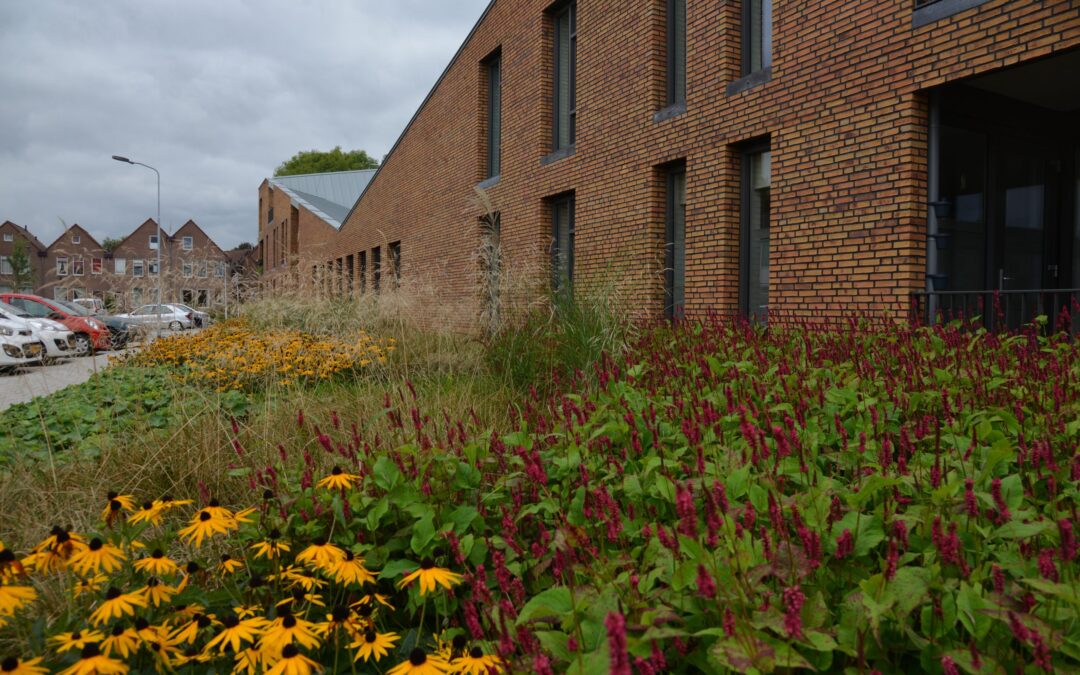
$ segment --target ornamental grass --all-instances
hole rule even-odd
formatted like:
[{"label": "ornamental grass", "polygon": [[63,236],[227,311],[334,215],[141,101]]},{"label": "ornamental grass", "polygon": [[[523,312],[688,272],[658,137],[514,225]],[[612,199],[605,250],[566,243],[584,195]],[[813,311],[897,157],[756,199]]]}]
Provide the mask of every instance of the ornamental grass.
[{"label": "ornamental grass", "polygon": [[410,382],[386,391],[379,411],[356,416],[291,409],[272,438],[240,419],[217,450],[238,497],[225,504],[205,486],[181,496],[114,491],[75,521],[94,525],[38,531],[37,543],[0,553],[0,649],[9,651],[7,665],[78,673],[158,670],[184,672],[602,673],[829,672],[1070,672],[1080,668],[1076,529],[1080,462],[1080,347],[1065,337],[1026,332],[1001,337],[958,324],[917,329],[860,323],[829,327],[708,322],[642,329],[626,351],[557,382],[558,394],[525,394],[507,426],[494,428],[474,415],[427,409]]}]

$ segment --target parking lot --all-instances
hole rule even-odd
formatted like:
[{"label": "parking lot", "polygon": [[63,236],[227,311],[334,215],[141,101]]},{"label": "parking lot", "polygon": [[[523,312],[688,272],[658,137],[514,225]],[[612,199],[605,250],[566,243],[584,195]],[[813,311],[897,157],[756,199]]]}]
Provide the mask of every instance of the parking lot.
[{"label": "parking lot", "polygon": [[28,401],[35,397],[49,394],[73,384],[78,384],[87,380],[91,375],[105,367],[111,358],[122,352],[109,352],[92,356],[71,358],[48,364],[39,364],[16,369],[0,370],[0,412],[14,404]]}]

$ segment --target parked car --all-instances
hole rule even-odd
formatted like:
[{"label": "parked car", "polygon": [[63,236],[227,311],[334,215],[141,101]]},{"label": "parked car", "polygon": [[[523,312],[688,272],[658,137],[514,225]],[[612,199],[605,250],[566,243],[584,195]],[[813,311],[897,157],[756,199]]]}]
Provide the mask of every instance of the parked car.
[{"label": "parked car", "polygon": [[87,310],[70,306],[58,300],[50,300],[37,295],[13,293],[1,293],[0,300],[21,310],[35,318],[47,318],[60,322],[75,334],[77,354],[87,354],[94,350],[108,350],[112,345],[110,330],[102,320],[90,316]]},{"label": "parked car", "polygon": [[33,336],[44,344],[47,356],[52,359],[56,359],[76,355],[77,346],[74,333],[61,323],[45,318],[35,318],[13,306],[0,302],[0,318],[18,324],[22,324],[31,329]]},{"label": "parked car", "polygon": [[194,309],[189,306],[179,303],[167,303],[171,306],[191,315],[194,327],[199,328],[209,326],[211,321],[210,316],[208,313]]},{"label": "parked car", "polygon": [[114,316],[96,316],[88,309],[80,305],[63,301],[54,301],[80,316],[93,317],[106,325],[110,334],[110,346],[114,349],[122,349],[132,337],[131,333],[132,325],[130,321]]},{"label": "parked car", "polygon": [[193,315],[189,312],[185,312],[176,307],[166,304],[149,304],[142,306],[127,314],[117,314],[115,318],[123,319],[141,327],[166,328],[173,330],[191,329],[193,325]]},{"label": "parked car", "polygon": [[68,303],[85,308],[90,311],[92,316],[104,316],[107,312],[103,300],[92,297],[75,298]]},{"label": "parked car", "polygon": [[45,355],[45,347],[43,343],[32,335],[32,330],[22,322],[18,323],[5,319],[0,319],[0,367],[7,367],[31,364],[41,360]]}]

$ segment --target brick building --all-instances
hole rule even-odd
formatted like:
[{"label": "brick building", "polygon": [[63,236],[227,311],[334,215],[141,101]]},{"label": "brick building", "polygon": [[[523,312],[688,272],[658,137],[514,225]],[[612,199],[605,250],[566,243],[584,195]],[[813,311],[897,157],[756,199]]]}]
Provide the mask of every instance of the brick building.
[{"label": "brick building", "polygon": [[486,231],[500,238],[506,267],[530,261],[551,263],[553,283],[587,283],[613,271],[630,282],[640,305],[654,314],[711,311],[767,317],[906,312],[913,303],[947,309],[988,301],[993,290],[1015,311],[1052,311],[1067,293],[1045,291],[1080,287],[1080,218],[1077,201],[1080,149],[1080,10],[1075,0],[877,0],[858,2],[763,0],[614,2],[610,0],[494,0],[484,13],[331,240],[329,260],[338,288],[372,287],[390,259],[406,274],[439,274],[443,302],[460,304],[463,325],[481,308],[475,290],[476,250]]},{"label": "brick building", "polygon": [[41,285],[42,281],[47,247],[27,229],[9,221],[5,221],[0,227],[0,292],[32,292]]},{"label": "brick building", "polygon": [[73,224],[47,247],[42,279],[37,294],[62,300],[95,296],[99,297],[107,281],[105,266],[107,252],[97,240],[86,230],[78,224]]}]

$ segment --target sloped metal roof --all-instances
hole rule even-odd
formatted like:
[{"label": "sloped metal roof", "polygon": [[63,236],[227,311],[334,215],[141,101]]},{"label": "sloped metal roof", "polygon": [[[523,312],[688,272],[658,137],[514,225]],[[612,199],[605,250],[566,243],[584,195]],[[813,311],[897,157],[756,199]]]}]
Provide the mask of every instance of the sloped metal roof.
[{"label": "sloped metal roof", "polygon": [[291,198],[336,228],[340,226],[360,195],[365,189],[375,173],[373,170],[364,170],[297,175],[269,178],[271,184],[287,192]]}]

